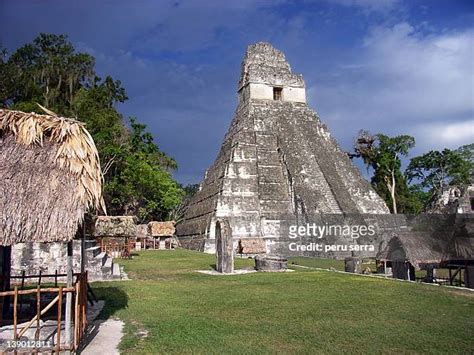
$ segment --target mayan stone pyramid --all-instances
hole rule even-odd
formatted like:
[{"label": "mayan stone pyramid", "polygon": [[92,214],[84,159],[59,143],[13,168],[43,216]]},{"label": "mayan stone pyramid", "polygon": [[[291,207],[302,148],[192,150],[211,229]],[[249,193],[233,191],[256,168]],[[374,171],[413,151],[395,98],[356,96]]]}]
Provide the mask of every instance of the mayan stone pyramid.
[{"label": "mayan stone pyramid", "polygon": [[267,238],[278,238],[278,222],[289,215],[358,213],[371,214],[388,213],[388,208],[338,145],[318,116],[306,103],[305,84],[302,75],[293,73],[283,53],[268,43],[259,43],[249,46],[242,63],[238,91],[239,100],[235,115],[226,134],[217,158],[212,166],[207,170],[199,191],[188,204],[183,221],[177,225],[177,234],[184,247],[210,252],[215,250],[215,223],[218,218],[228,219],[235,242],[259,245]]}]

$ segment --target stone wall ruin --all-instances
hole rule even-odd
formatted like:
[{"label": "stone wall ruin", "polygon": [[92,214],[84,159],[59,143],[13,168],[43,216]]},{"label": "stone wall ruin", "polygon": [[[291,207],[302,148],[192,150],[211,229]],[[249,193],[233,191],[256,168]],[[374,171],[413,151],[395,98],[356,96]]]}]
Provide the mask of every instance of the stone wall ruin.
[{"label": "stone wall ruin", "polygon": [[[207,171],[199,191],[188,204],[184,220],[177,225],[176,233],[184,247],[214,253],[215,249],[215,239],[216,221],[221,218],[227,219],[233,232],[234,251],[241,240],[258,238],[265,240],[268,250],[275,250],[273,246],[281,236],[280,223],[289,217],[302,222],[309,216],[316,214],[341,214],[345,213],[384,214],[389,212],[384,202],[376,193],[341,149],[317,114],[307,106],[304,81],[302,75],[293,73],[283,53],[269,44],[261,42],[248,47],[241,69],[241,76],[237,87],[239,100],[235,115],[225,136],[219,153],[214,163]],[[281,89],[281,95],[274,96],[274,88]]]}]

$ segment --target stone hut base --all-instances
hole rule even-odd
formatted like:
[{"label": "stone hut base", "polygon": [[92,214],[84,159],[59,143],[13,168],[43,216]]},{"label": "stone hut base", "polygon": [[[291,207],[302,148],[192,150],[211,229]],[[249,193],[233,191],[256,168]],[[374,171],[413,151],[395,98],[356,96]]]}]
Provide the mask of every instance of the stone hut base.
[{"label": "stone hut base", "polygon": [[255,269],[258,271],[283,271],[288,269],[288,262],[287,258],[276,256],[255,256]]}]

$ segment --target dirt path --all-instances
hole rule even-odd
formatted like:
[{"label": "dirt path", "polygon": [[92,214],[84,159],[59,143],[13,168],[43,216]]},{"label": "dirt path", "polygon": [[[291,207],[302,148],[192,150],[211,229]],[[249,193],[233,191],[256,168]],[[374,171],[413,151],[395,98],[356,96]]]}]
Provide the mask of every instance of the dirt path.
[{"label": "dirt path", "polygon": [[109,319],[107,320],[96,320],[92,326],[92,330],[91,331],[85,340],[87,345],[86,344],[83,350],[79,354],[89,355],[104,354],[110,355],[115,354],[119,354],[118,347],[119,344],[123,335],[123,327],[124,323],[120,320],[114,319]]}]

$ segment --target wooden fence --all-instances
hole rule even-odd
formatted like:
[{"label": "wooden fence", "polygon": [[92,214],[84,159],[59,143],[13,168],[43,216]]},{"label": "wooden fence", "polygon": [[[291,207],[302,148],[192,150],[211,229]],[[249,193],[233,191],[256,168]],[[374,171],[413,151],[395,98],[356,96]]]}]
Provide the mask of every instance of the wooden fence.
[{"label": "wooden fence", "polygon": [[[20,275],[0,275],[0,279],[4,279],[6,278],[10,279],[12,284],[20,284],[20,289],[24,289],[25,285],[28,281],[26,280],[32,280],[36,279],[37,281],[36,285],[41,286],[42,282],[49,283],[54,281],[54,287],[58,288],[58,279],[67,277],[67,274],[63,273],[60,273],[56,270],[54,274],[43,274],[41,269],[38,274],[34,275],[26,275],[26,271],[24,269]],[[73,276],[76,280],[77,283],[77,279],[82,273],[74,273]]]},{"label": "wooden fence", "polygon": [[[16,285],[13,290],[9,291],[0,292],[0,297],[4,298],[9,297],[13,298],[13,334],[12,339],[14,343],[20,339],[33,324],[36,324],[35,341],[40,340],[41,331],[40,322],[42,317],[56,305],[57,311],[55,319],[56,323],[56,341],[51,351],[59,353],[60,351],[69,350],[76,351],[84,335],[87,325],[87,272],[80,274],[76,274],[76,280],[71,288],[63,286],[55,287],[43,288],[38,284],[36,289],[28,289],[22,290]],[[36,315],[20,329],[19,320],[19,296],[24,295],[36,295]],[[63,301],[69,292],[72,296],[72,302],[71,309],[72,313],[73,329],[71,343],[67,344],[62,342],[63,336],[62,332],[63,320]],[[41,306],[41,294],[48,294],[55,296],[51,302],[43,308]],[[46,350],[43,347],[42,351]]]},{"label": "wooden fence", "polygon": [[123,237],[102,237],[99,238],[101,251],[114,258],[131,258],[131,252],[134,248],[135,238]]}]

